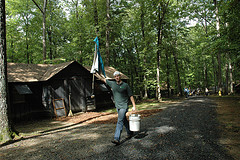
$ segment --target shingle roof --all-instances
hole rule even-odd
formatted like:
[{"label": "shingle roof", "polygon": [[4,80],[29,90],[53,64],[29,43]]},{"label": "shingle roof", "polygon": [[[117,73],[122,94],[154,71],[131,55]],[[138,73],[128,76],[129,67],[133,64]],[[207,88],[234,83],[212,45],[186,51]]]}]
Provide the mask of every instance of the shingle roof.
[{"label": "shingle roof", "polygon": [[70,61],[72,62],[68,62],[60,64],[53,65],[49,66],[49,67],[42,77],[42,80],[45,81],[46,81],[55,75],[68,66],[74,62],[75,61]]},{"label": "shingle roof", "polygon": [[70,62],[68,62],[60,64],[55,65],[49,64],[32,64],[14,63],[8,63],[7,71],[8,75],[8,82],[30,82],[45,81],[49,79],[55,75],[64,68],[68,66],[70,64],[74,62],[72,61]]},{"label": "shingle roof", "polygon": [[[46,81],[48,80],[65,68],[69,66],[71,64],[76,62],[77,63],[76,61],[72,61],[68,62],[54,65],[50,64],[33,64],[13,63],[8,63],[7,71],[8,75],[8,82],[29,82]],[[117,70],[112,67],[105,67],[105,69],[106,75],[108,79],[113,79],[113,73]],[[122,74],[122,78],[124,79],[128,79],[128,77],[126,75]],[[89,71],[90,71],[91,67],[84,67]]]}]

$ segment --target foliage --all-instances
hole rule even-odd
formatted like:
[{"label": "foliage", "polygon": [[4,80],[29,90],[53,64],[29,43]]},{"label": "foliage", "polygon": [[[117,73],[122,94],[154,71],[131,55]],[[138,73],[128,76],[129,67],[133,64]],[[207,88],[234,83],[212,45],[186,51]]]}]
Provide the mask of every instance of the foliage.
[{"label": "foliage", "polygon": [[[110,28],[110,55],[109,64],[129,76],[130,80],[129,82],[135,94],[143,94],[144,85],[147,85],[149,95],[155,95],[157,83],[156,79],[157,69],[157,50],[160,49],[160,84],[170,83],[170,88],[175,89],[175,93],[179,93],[178,81],[182,82],[180,87],[188,86],[194,89],[198,88],[213,87],[217,86],[217,65],[219,65],[217,59],[217,53],[221,53],[222,61],[220,65],[223,71],[223,75],[229,74],[225,68],[226,64],[232,63],[233,69],[233,82],[239,80],[240,74],[239,40],[240,28],[239,24],[240,20],[239,12],[240,6],[239,1],[235,0],[223,1],[218,2],[219,15],[221,23],[220,26],[220,37],[217,36],[216,23],[216,15],[214,3],[210,0],[205,1],[197,0],[178,1],[166,0],[154,0],[110,1],[110,22],[107,21],[106,0],[49,0],[47,6],[47,59],[44,63],[60,63],[64,61],[68,61],[75,60],[84,65],[91,65],[93,57],[94,47],[94,38],[98,35],[100,42],[100,49],[103,59],[106,60],[106,32],[107,24]],[[42,19],[41,14],[31,0],[6,0],[8,61],[19,63],[43,63],[42,50]],[[163,37],[161,45],[157,46],[158,13],[162,14],[166,8],[166,16],[160,17],[163,21],[162,32]],[[37,3],[42,7],[42,1],[38,0]],[[226,81],[226,76],[223,76],[223,85]],[[168,3],[168,7],[164,8],[164,4]],[[180,79],[178,79],[177,72],[179,72]],[[191,24],[195,21],[196,25]],[[178,58],[176,62],[174,58]],[[146,78],[144,81],[144,74]]]}]

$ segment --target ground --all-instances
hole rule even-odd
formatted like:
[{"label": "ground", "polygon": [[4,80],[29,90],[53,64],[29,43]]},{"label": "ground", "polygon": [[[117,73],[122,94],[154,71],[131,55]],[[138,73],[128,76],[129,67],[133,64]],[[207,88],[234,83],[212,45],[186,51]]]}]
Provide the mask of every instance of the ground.
[{"label": "ground", "polygon": [[[104,113],[92,112],[88,112],[86,113],[82,113],[78,115],[76,115],[72,117],[67,117],[59,118],[58,120],[60,121],[74,123],[79,123],[83,122],[99,124],[116,124],[117,120],[117,113]],[[139,114],[141,115],[141,119],[142,118],[146,117],[151,116],[151,115],[161,111],[163,109],[153,109],[149,110],[143,110],[134,112],[134,113]],[[127,114],[127,118],[128,117],[132,112],[128,112]]]},{"label": "ground", "polygon": [[[240,96],[236,96],[232,97],[228,96],[221,97],[211,96],[210,98],[214,100],[214,101],[218,106],[216,110],[218,119],[220,125],[219,126],[222,131],[220,138],[220,143],[224,145],[225,147],[234,158],[237,159],[240,157],[240,123],[239,125],[240,117],[240,109],[239,111],[240,103]],[[49,131],[63,128],[65,126],[84,123],[93,124],[115,124],[117,120],[117,114],[110,112],[88,112],[86,113],[82,113],[76,114],[72,117],[68,117],[56,119],[50,123],[49,124],[49,120],[35,121],[31,123],[27,123],[23,124],[17,126],[17,128],[20,132],[22,137],[27,138],[25,137],[30,137],[34,135],[39,135],[47,131]],[[162,111],[165,108],[161,106],[159,110],[159,103],[156,108],[152,101],[142,104],[141,110],[140,110],[135,113],[140,114],[142,119]],[[172,102],[164,102],[168,104]],[[129,111],[128,115],[132,113]],[[163,102],[161,105],[165,105]]]},{"label": "ground", "polygon": [[220,142],[220,143],[224,145],[231,155],[237,159],[240,157],[240,109],[240,96],[226,96],[222,97],[210,97],[218,104],[217,111],[218,115],[218,119],[220,123],[220,128],[223,132],[221,133]]},{"label": "ground", "polygon": [[[114,112],[109,113],[101,112],[89,112],[85,113],[78,113],[71,117],[61,117],[57,119],[52,120],[46,119],[48,120],[36,121],[28,122],[15,125],[17,129],[20,133],[21,138],[22,137],[26,137],[40,134],[47,131],[56,129],[71,125],[84,123],[87,124],[116,124],[117,120],[117,113],[112,113]],[[149,110],[144,110],[136,111],[135,114],[140,114],[142,119],[157,113],[161,111],[163,109],[147,109]],[[127,112],[127,117],[131,114],[134,112],[132,112]]]}]

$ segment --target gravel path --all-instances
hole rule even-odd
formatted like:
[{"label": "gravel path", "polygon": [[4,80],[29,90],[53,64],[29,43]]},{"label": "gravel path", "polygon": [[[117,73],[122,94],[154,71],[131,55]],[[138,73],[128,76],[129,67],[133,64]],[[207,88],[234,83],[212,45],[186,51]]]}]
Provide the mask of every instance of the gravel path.
[{"label": "gravel path", "polygon": [[122,138],[122,144],[118,146],[111,144],[110,140],[112,139],[115,128],[115,125],[111,124],[80,124],[54,131],[44,133],[43,135],[29,138],[4,146],[0,147],[0,159],[9,160],[19,159],[36,160],[47,160],[92,159],[98,159],[102,160],[107,159],[111,160],[116,159],[136,159],[181,160],[230,160],[232,159],[218,142],[219,135],[218,124],[216,118],[215,104],[210,100],[204,97],[194,97],[188,99],[181,103],[173,105],[171,105],[162,111],[152,116],[145,118],[141,121],[141,131],[135,135],[132,139],[128,140],[123,138],[127,136],[125,130],[123,131]]}]

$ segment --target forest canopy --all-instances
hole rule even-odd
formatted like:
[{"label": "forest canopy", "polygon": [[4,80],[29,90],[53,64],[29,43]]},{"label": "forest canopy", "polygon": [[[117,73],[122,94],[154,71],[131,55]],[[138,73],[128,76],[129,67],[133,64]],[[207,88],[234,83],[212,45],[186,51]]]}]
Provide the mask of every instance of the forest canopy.
[{"label": "forest canopy", "polygon": [[165,96],[170,96],[170,94],[183,94],[183,87],[189,87],[193,90],[199,88],[202,90],[208,88],[214,92],[221,91],[226,94],[234,94],[234,86],[239,85],[240,75],[240,16],[239,12],[240,8],[240,1],[236,0],[163,0],[44,0],[6,0],[7,57],[7,62],[22,63],[50,63],[55,64],[75,60],[85,66],[92,66],[94,50],[94,40],[97,35],[100,42],[100,51],[105,65],[114,67],[129,76],[130,80],[129,82],[135,94],[147,97],[156,97],[161,100],[161,93],[159,89],[167,91]]}]

